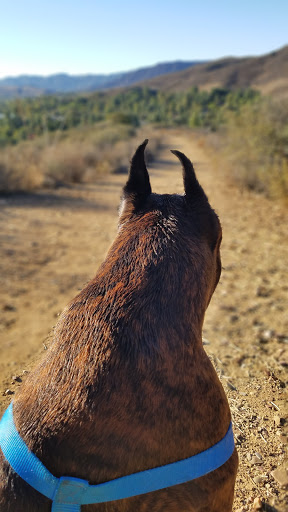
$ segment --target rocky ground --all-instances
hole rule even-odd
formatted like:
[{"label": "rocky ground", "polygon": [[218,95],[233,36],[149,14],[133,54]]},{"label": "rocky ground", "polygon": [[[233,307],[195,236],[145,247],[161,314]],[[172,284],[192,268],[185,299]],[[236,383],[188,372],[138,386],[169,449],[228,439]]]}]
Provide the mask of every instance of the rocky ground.
[{"label": "rocky ground", "polygon": [[[281,205],[235,187],[229,178],[214,163],[202,140],[190,133],[172,130],[163,132],[163,145],[158,158],[151,168],[151,184],[159,192],[182,193],[183,186],[179,164],[169,150],[174,148],[185,152],[193,160],[199,179],[221,219],[223,229],[222,262],[224,267],[221,280],[207,312],[203,335],[205,347],[214,363],[229,399],[233,417],[235,437],[240,458],[240,465],[235,495],[234,512],[255,511],[288,512],[287,490],[288,484],[286,443],[288,431],[287,402],[288,331],[287,299],[288,295],[287,266],[288,226],[288,210]],[[65,305],[95,273],[116,233],[119,198],[126,175],[113,175],[103,179],[94,185],[80,185],[75,187],[0,198],[0,284],[2,292],[0,298],[0,413],[7,406],[16,390],[49,343],[52,328]]]}]

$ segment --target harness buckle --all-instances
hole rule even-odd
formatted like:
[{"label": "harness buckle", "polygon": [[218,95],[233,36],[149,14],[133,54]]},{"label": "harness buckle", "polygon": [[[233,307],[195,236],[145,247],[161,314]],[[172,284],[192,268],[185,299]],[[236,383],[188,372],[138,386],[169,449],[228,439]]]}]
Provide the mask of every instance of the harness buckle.
[{"label": "harness buckle", "polygon": [[72,477],[64,477],[59,477],[59,482],[54,495],[53,500],[52,508],[52,512],[61,512],[65,510],[65,512],[80,512],[82,497],[90,483],[86,480],[81,479]]}]

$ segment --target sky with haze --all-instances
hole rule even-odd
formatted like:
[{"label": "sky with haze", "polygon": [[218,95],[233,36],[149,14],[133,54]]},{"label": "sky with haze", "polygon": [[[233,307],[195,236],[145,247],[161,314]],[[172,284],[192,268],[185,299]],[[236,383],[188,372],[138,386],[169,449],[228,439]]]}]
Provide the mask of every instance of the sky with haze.
[{"label": "sky with haze", "polygon": [[288,44],[288,0],[244,0],[238,1],[214,0],[147,0],[140,2],[129,0],[14,0],[10,2],[6,0],[0,0],[0,77],[28,74],[47,75],[60,72],[72,74],[104,74],[135,69],[163,62],[178,60],[211,60],[227,56],[260,55],[271,52]]}]

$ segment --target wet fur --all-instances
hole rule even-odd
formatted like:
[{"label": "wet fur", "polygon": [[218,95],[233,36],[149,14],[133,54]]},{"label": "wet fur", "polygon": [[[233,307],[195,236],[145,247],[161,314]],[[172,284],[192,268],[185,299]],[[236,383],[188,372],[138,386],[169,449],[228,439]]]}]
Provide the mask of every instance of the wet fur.
[{"label": "wet fur", "polygon": [[[185,169],[186,162],[179,153],[184,169],[185,196],[151,194],[148,175],[137,177],[137,169],[145,164],[141,160],[143,147],[134,162],[137,168],[133,176],[133,161],[122,204],[117,237],[96,276],[71,302],[62,313],[54,334],[54,339],[45,358],[28,377],[14,401],[14,416],[17,429],[29,447],[55,476],[69,475],[85,479],[94,484],[189,457],[208,448],[225,436],[231,419],[228,403],[221,384],[202,346],[202,328],[205,311],[220,277],[221,267],[220,255],[221,229],[219,221],[200,186],[191,193],[190,175]],[[82,507],[83,512],[142,512],[146,511],[185,512],[231,512],[238,459],[235,451],[226,464],[210,474],[191,482],[126,500]],[[38,493],[11,471],[0,450],[0,512],[49,512],[52,502]]]}]

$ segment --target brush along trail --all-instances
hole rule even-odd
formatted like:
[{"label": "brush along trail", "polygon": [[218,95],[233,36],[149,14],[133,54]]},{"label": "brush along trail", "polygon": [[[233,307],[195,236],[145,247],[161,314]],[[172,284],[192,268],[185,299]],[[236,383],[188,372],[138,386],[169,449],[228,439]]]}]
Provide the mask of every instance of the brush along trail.
[{"label": "brush along trail", "polygon": [[[168,149],[177,149],[185,153],[193,162],[197,175],[221,221],[223,228],[222,257],[223,270],[221,279],[207,312],[203,332],[204,345],[216,368],[229,400],[233,418],[234,430],[240,461],[233,510],[239,512],[262,510],[273,512],[287,512],[288,473],[285,464],[285,448],[288,431],[287,399],[288,331],[287,233],[288,211],[282,206],[253,193],[238,189],[205,150],[205,139],[186,131],[172,130],[162,132],[162,145],[155,162],[149,166],[152,190],[161,193],[183,193],[183,182],[178,162]],[[1,248],[0,269],[1,292],[0,301],[0,414],[4,411],[26,374],[49,345],[52,330],[59,314],[68,302],[95,274],[115,236],[117,228],[117,210],[122,187],[127,179],[125,174],[102,176],[96,184],[86,184],[43,191],[33,194],[18,194],[0,197]]]}]

